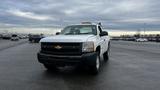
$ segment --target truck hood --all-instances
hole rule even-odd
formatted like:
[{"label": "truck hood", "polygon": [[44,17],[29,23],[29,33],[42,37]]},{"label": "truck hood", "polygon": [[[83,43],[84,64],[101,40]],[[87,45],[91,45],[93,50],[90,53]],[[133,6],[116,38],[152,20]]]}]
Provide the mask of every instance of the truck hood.
[{"label": "truck hood", "polygon": [[88,38],[94,37],[94,35],[55,35],[57,36],[48,37],[41,39],[40,42],[85,42],[89,39]]}]

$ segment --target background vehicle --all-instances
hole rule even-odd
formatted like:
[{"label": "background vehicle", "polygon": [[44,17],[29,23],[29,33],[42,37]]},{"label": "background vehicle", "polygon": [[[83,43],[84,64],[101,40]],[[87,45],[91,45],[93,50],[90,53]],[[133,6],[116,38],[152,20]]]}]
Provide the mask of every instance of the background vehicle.
[{"label": "background vehicle", "polygon": [[40,34],[31,35],[30,33],[29,37],[29,41],[32,42],[38,43],[42,38],[44,38],[43,34],[38,35]]},{"label": "background vehicle", "polygon": [[2,34],[0,34],[0,40],[2,38]]},{"label": "background vehicle", "polygon": [[[39,53],[38,54],[38,58],[39,62],[43,64],[47,69],[55,69],[59,66],[78,65],[80,65],[84,67],[88,67],[91,73],[96,74],[98,73],[102,62],[104,61],[102,60],[106,61],[109,59],[110,43],[110,39],[108,35],[108,32],[104,31],[103,32],[100,24],[84,24],[83,22],[83,24],[67,26],[61,31],[59,35],[54,36],[41,39],[41,49]],[[102,57],[105,59],[100,59],[100,57]]]},{"label": "background vehicle", "polygon": [[2,34],[2,38],[5,39],[11,39],[11,35],[9,34]]},{"label": "background vehicle", "polygon": [[145,38],[139,38],[135,40],[138,42],[145,42],[149,41]]},{"label": "background vehicle", "polygon": [[27,35],[19,35],[19,39],[27,39]]},{"label": "background vehicle", "polygon": [[16,41],[20,39],[19,38],[17,34],[12,34],[11,39],[12,41]]}]

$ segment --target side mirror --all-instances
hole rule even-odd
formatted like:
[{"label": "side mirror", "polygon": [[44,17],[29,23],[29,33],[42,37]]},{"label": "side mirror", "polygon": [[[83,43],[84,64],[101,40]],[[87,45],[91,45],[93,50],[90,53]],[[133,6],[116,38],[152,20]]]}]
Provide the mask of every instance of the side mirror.
[{"label": "side mirror", "polygon": [[60,33],[61,32],[56,32],[56,35],[59,35]]},{"label": "side mirror", "polygon": [[102,31],[102,33],[100,33],[100,36],[108,36],[108,32],[106,31]]}]

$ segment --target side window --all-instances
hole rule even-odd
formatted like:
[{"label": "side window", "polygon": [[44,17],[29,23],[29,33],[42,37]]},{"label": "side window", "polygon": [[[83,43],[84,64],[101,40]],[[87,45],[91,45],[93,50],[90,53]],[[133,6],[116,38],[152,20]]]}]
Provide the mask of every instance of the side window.
[{"label": "side window", "polygon": [[102,33],[102,30],[100,26],[98,26],[99,32]]}]

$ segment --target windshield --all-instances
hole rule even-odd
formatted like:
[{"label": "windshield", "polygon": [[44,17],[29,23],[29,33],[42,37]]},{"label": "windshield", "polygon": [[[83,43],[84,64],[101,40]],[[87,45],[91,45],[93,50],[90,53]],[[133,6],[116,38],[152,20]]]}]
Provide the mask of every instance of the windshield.
[{"label": "windshield", "polygon": [[60,34],[63,35],[77,35],[90,34],[96,35],[97,33],[96,29],[96,25],[74,25],[72,26],[68,26],[62,30]]},{"label": "windshield", "polygon": [[17,35],[12,35],[12,37],[17,37]]},{"label": "windshield", "polygon": [[40,35],[31,35],[31,37],[40,37]]}]

